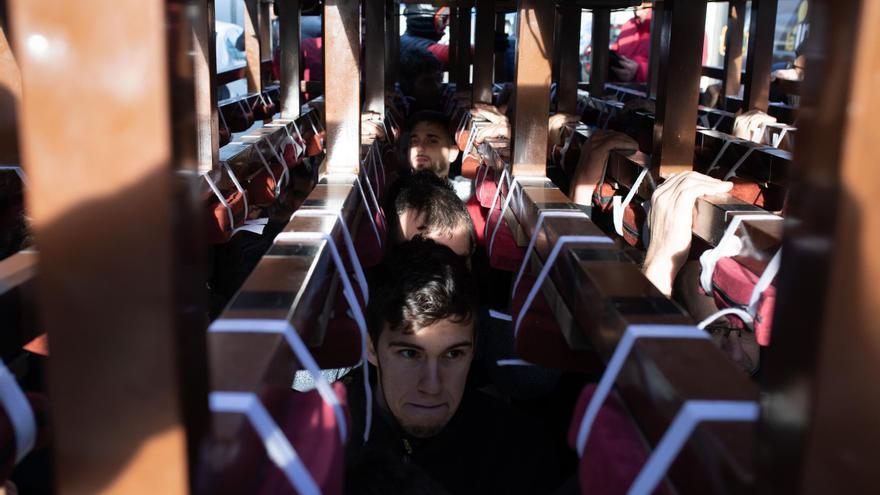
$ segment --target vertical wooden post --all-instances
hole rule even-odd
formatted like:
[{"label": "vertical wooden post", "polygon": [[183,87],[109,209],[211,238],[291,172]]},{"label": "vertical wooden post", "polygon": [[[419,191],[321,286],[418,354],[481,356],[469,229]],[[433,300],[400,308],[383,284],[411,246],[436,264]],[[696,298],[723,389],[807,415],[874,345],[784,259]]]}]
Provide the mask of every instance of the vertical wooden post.
[{"label": "vertical wooden post", "polygon": [[746,5],[745,0],[733,0],[729,4],[727,27],[725,42],[724,71],[724,79],[722,83],[722,96],[719,100],[719,105],[724,108],[727,96],[738,96],[740,91],[742,66],[742,48],[745,23]]},{"label": "vertical wooden post", "polygon": [[494,30],[494,0],[476,0],[476,20],[473,74],[473,85],[472,102],[477,103],[492,103],[493,74]]},{"label": "vertical wooden post", "polygon": [[747,67],[743,98],[743,111],[755,109],[767,111],[769,103],[769,90],[775,28],[776,22],[777,0],[753,0],[750,21],[750,30],[748,56],[746,62]]},{"label": "vertical wooden post", "polygon": [[826,0],[811,2],[811,37],[805,50],[806,64],[795,153],[796,167],[792,168],[781,269],[778,278],[772,341],[763,358],[765,396],[758,431],[758,493],[871,493],[880,482],[877,455],[880,433],[875,423],[880,414],[880,395],[873,377],[880,375],[880,286],[880,261],[875,252],[880,239],[880,213],[875,204],[880,191],[880,176],[876,166],[879,102],[876,79],[880,66],[880,3],[869,0],[843,2]]},{"label": "vertical wooden post", "polygon": [[648,81],[648,88],[647,93],[650,98],[656,98],[657,94],[660,65],[660,47],[663,35],[664,21],[663,23],[664,15],[663,2],[657,0],[653,5],[652,11],[651,32],[651,41]]},{"label": "vertical wooden post", "polygon": [[384,0],[365,2],[366,31],[365,36],[365,96],[364,109],[384,116],[385,110],[385,41],[386,25],[385,4]]},{"label": "vertical wooden post", "polygon": [[577,88],[579,68],[579,45],[581,14],[581,9],[573,4],[559,7],[560,18],[561,22],[558,45],[559,65],[559,73],[557,83],[557,112],[576,114],[577,104]]},{"label": "vertical wooden post", "polygon": [[547,148],[546,144],[548,127],[552,43],[555,11],[553,2],[547,2],[543,0],[517,0],[518,18],[517,49],[516,59],[512,153],[513,175],[533,175],[542,176],[546,174]]},{"label": "vertical wooden post", "polygon": [[[18,164],[20,160],[18,149],[17,128],[17,113],[21,96],[21,76],[13,53],[7,39],[8,26],[0,23],[0,163],[11,164]],[[1,9],[0,14],[5,15]]]},{"label": "vertical wooden post", "polygon": [[457,26],[457,36],[450,42],[455,44],[456,55],[455,59],[456,69],[455,83],[458,90],[467,89],[471,87],[471,62],[472,58],[470,41],[471,37],[471,8],[469,3],[465,2],[465,6],[458,7]]},{"label": "vertical wooden post", "polygon": [[196,52],[195,62],[196,108],[198,131],[198,169],[200,173],[211,170],[216,166],[219,156],[219,121],[217,103],[216,74],[216,54],[215,31],[214,0],[200,0],[200,6],[204,16],[193,25],[194,45]]},{"label": "vertical wooden post", "polygon": [[280,87],[281,95],[281,117],[287,119],[296,119],[300,114],[301,104],[300,99],[300,0],[276,0],[279,14],[280,59],[281,75]]},{"label": "vertical wooden post", "polygon": [[[258,24],[259,28],[258,36],[260,47],[260,55],[261,63],[272,61],[271,24],[271,17],[270,13],[271,7],[271,3],[264,0],[259,0],[259,6],[258,10],[259,20]],[[264,86],[270,79],[271,71],[264,71],[262,74]]]},{"label": "vertical wooden post", "polygon": [[399,44],[400,40],[399,25],[400,18],[399,17],[400,8],[398,0],[386,0],[386,23],[385,60],[386,72],[385,76],[386,92],[390,93],[394,90],[395,84],[398,80],[399,76],[399,57],[400,49]]},{"label": "vertical wooden post", "polygon": [[[189,455],[199,440],[187,437],[208,428],[204,308],[189,298],[204,289],[204,278],[187,257],[203,247],[185,236],[199,216],[193,206],[198,185],[191,26],[181,2],[121,2],[109,9],[102,0],[60,1],[12,0],[10,11],[22,76],[20,143],[30,179],[28,206],[40,251],[39,304],[43,326],[51,335],[52,357],[49,363],[49,388],[52,399],[53,443],[55,485],[59,494],[183,494],[192,491]],[[119,19],[135,20],[120,29]]]},{"label": "vertical wooden post", "polygon": [[360,147],[360,21],[359,2],[354,0],[326,0],[324,6],[324,59],[325,81],[325,114],[327,134],[327,145],[326,172],[331,173],[357,173],[359,169]]},{"label": "vertical wooden post", "polygon": [[694,153],[696,125],[695,117],[699,95],[699,85],[702,69],[702,54],[706,9],[705,2],[698,0],[676,0],[663,3],[664,32],[661,38],[659,80],[653,142],[652,173],[661,176],[692,169]]},{"label": "vertical wooden post", "polygon": [[260,45],[259,2],[259,0],[245,0],[244,17],[244,34],[245,54],[247,66],[246,71],[247,87],[248,93],[258,92],[262,91],[262,72],[261,61],[262,57]]},{"label": "vertical wooden post", "polygon": [[[494,83],[504,82],[507,76],[506,67],[506,51],[503,51],[494,53]],[[499,33],[505,33],[506,24],[505,13],[500,13],[496,15],[495,24],[495,31]]]},{"label": "vertical wooden post", "polygon": [[590,80],[590,96],[601,96],[605,94],[605,85],[608,79],[609,59],[610,11],[607,9],[595,9],[593,12],[592,37],[591,41],[592,51]]}]

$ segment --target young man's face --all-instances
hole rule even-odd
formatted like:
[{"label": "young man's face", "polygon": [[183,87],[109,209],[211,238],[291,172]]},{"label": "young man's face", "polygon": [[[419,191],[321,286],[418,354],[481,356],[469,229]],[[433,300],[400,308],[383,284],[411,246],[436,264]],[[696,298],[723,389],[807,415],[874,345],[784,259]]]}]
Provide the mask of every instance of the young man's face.
[{"label": "young man's face", "polygon": [[403,211],[399,216],[399,228],[400,236],[397,242],[403,242],[411,239],[418,235],[431,239],[440,244],[447,246],[458,256],[466,257],[470,255],[470,235],[469,237],[468,226],[462,225],[450,234],[434,230],[430,230],[426,224],[424,219],[425,215],[410,209]]},{"label": "young man's face", "polygon": [[438,321],[411,334],[386,329],[380,335],[378,345],[371,342],[369,360],[380,369],[378,397],[382,400],[405,431],[416,438],[428,438],[436,435],[443,429],[458,409],[463,395],[469,369],[474,353],[474,322],[456,323],[448,319]]},{"label": "young man's face", "polygon": [[458,149],[452,142],[448,130],[438,123],[425,121],[416,123],[411,132],[410,136],[409,155],[408,153],[410,167],[415,171],[428,170],[434,173],[439,177],[444,178],[448,177],[450,165],[458,156]]}]

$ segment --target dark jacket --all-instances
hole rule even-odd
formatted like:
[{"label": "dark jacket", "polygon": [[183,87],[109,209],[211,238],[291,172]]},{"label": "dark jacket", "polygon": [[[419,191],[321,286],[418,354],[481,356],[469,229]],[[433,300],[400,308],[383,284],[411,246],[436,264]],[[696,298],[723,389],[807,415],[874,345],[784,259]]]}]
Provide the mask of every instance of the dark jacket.
[{"label": "dark jacket", "polygon": [[347,453],[348,459],[357,458],[365,449],[385,451],[407,463],[412,463],[418,466],[443,488],[454,494],[539,494],[552,492],[558,483],[558,468],[551,442],[540,425],[500,400],[478,391],[466,390],[459,409],[441,433],[430,439],[416,439],[403,432],[389,411],[374,404],[373,422],[369,441],[365,447],[363,440],[365,398],[361,372],[353,372],[347,378],[348,399],[353,423]]}]

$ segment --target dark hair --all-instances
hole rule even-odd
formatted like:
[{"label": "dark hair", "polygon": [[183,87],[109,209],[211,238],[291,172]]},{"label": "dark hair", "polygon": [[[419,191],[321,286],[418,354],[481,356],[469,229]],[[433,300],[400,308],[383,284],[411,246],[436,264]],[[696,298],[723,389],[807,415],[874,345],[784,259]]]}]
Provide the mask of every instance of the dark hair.
[{"label": "dark hair", "polygon": [[368,331],[373,342],[377,343],[387,322],[389,330],[407,333],[413,333],[438,321],[448,319],[458,323],[465,323],[476,319],[474,282],[464,260],[447,247],[428,239],[417,237],[391,248],[383,261],[372,274],[370,282],[370,297],[366,315]]},{"label": "dark hair", "polygon": [[393,186],[390,197],[393,202],[387,210],[393,230],[399,229],[399,218],[407,209],[423,217],[428,232],[438,232],[445,235],[453,235],[457,229],[463,228],[467,231],[469,238],[469,252],[472,253],[476,245],[476,236],[473,221],[466,207],[447,180],[438,177],[430,171],[418,171],[400,178]]},{"label": "dark hair", "polygon": [[402,93],[412,96],[412,92],[417,79],[424,75],[434,76],[435,77],[440,75],[442,71],[442,66],[439,60],[429,51],[414,46],[412,47],[402,47],[399,60],[399,76]]}]

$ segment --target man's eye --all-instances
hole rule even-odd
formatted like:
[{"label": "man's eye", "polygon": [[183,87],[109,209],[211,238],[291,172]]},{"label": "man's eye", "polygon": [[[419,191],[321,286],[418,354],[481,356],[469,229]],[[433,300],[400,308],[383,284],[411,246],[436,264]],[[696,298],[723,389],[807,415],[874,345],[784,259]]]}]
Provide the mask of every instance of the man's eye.
[{"label": "man's eye", "polygon": [[439,144],[439,139],[433,138],[428,141],[432,144]]},{"label": "man's eye", "polygon": [[398,350],[398,354],[405,359],[414,359],[416,358],[418,354],[416,350],[410,349],[403,349],[399,351]]},{"label": "man's eye", "polygon": [[449,359],[457,359],[462,357],[465,356],[465,351],[458,349],[454,350],[451,350],[446,353],[446,358]]}]

